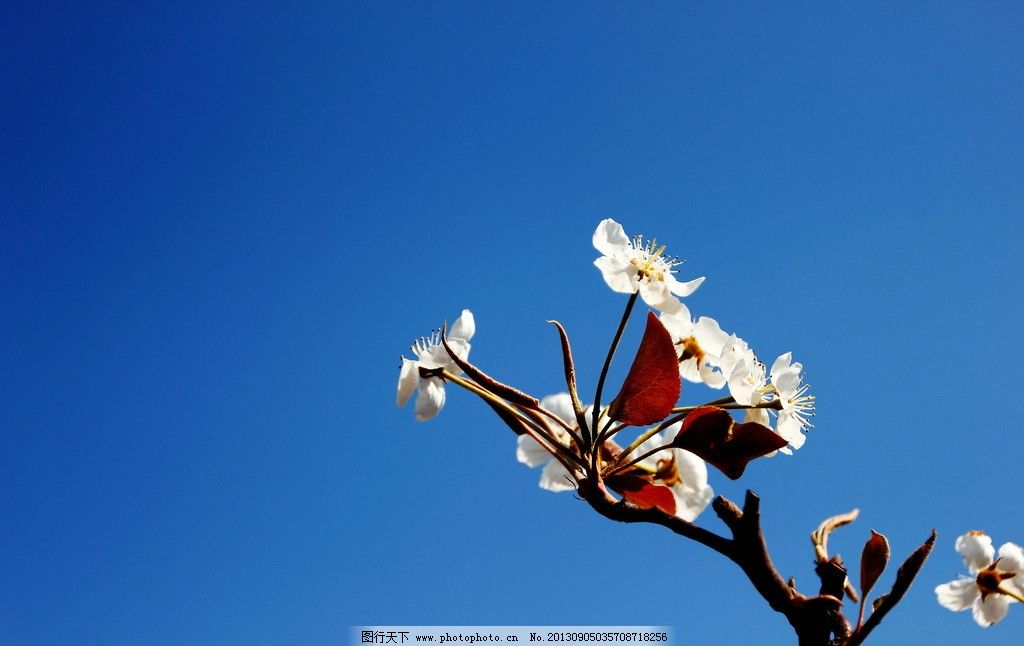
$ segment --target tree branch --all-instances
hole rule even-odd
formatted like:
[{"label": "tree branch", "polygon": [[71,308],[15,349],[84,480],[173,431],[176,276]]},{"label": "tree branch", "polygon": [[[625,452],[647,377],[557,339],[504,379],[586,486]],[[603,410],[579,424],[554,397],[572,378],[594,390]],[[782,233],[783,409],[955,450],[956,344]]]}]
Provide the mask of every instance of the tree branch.
[{"label": "tree branch", "polygon": [[719,496],[712,502],[714,511],[730,530],[733,538],[726,538],[678,517],[666,514],[656,509],[643,509],[623,500],[615,500],[598,481],[586,480],[580,484],[578,492],[596,511],[609,519],[627,523],[646,522],[660,525],[680,535],[702,544],[723,555],[738,565],[771,608],[784,615],[796,631],[801,646],[829,646],[834,627],[838,636],[845,638],[849,633],[849,625],[839,611],[845,574],[840,565],[842,576],[829,578],[838,581],[838,594],[833,594],[835,586],[830,586],[817,596],[808,597],[799,593],[793,584],[785,581],[772,563],[760,524],[760,499],[752,491],[747,492],[742,509],[726,498]]}]

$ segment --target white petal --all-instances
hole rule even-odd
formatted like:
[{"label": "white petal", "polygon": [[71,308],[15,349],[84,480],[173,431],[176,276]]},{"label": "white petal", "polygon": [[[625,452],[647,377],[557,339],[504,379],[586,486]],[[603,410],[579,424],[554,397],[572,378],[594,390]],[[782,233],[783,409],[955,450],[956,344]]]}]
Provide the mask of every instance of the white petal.
[{"label": "white petal", "polygon": [[672,277],[670,277],[669,287],[672,293],[680,297],[685,297],[691,295],[704,281],[706,277],[700,277],[687,282],[681,282]]},{"label": "white petal", "polygon": [[676,515],[687,521],[694,521],[708,505],[714,496],[713,489],[707,485],[697,489],[693,489],[676,485],[672,489],[676,504]]},{"label": "white petal", "polygon": [[952,611],[962,611],[972,607],[974,603],[980,599],[980,591],[974,580],[969,578],[960,578],[951,582],[936,586],[935,591],[939,604]]},{"label": "white petal", "polygon": [[726,381],[725,375],[720,371],[714,368],[708,361],[704,361],[700,367],[699,374],[701,379],[709,388],[720,389],[725,385]]},{"label": "white petal", "polygon": [[789,367],[791,363],[792,355],[791,351],[779,356],[772,365],[770,372],[771,380],[774,384],[776,381],[776,375],[780,374],[781,371]]},{"label": "white petal", "polygon": [[803,424],[795,416],[786,411],[780,411],[776,428],[776,432],[790,443],[789,444],[795,449],[799,449],[806,441],[806,435],[802,432]]},{"label": "white petal", "polygon": [[669,332],[674,341],[680,341],[692,335],[694,326],[690,312],[684,303],[680,303],[680,309],[672,314],[663,313],[659,319]]},{"label": "white petal", "polygon": [[674,297],[665,282],[648,278],[640,281],[639,286],[641,299],[651,307],[660,311],[672,314],[681,310],[682,305],[678,299]]},{"label": "white petal", "polygon": [[539,486],[543,489],[554,492],[568,491],[577,489],[569,473],[561,463],[556,460],[552,460],[542,471]]},{"label": "white petal", "polygon": [[987,567],[992,563],[994,556],[994,550],[991,539],[988,535],[980,532],[969,532],[957,538],[955,545],[956,551],[963,557],[965,565],[974,574]]},{"label": "white petal", "polygon": [[998,552],[999,560],[998,568],[1007,572],[1024,573],[1024,550],[1019,546],[1009,542],[1004,544],[1000,547]]},{"label": "white petal", "polygon": [[551,412],[570,426],[574,428],[576,425],[575,413],[572,406],[571,396],[567,393],[558,393],[543,397],[540,403],[542,407]]},{"label": "white petal", "polygon": [[449,342],[454,339],[460,339],[465,341],[469,341],[475,333],[475,319],[472,313],[469,309],[464,309],[460,316],[452,326],[448,336]]},{"label": "white petal", "polygon": [[[430,345],[419,354],[419,365],[426,369],[431,369],[442,368],[461,375],[461,369],[456,365],[446,349],[440,345]],[[468,356],[470,348],[470,344],[461,339],[450,338],[447,343],[459,357],[464,359]]]},{"label": "white petal", "polygon": [[594,261],[595,266],[600,270],[607,285],[614,291],[620,293],[634,293],[639,289],[638,270],[628,262],[623,260],[603,256]]},{"label": "white petal", "polygon": [[418,368],[418,362],[402,357],[402,364],[397,389],[396,402],[399,407],[404,406],[414,391],[419,381]]},{"label": "white petal", "polygon": [[989,594],[984,600],[974,604],[973,610],[973,617],[978,624],[983,627],[987,627],[1001,620],[1006,616],[1010,601],[1010,598],[1002,594]]},{"label": "white petal", "polygon": [[702,489],[707,485],[708,479],[708,473],[706,465],[704,461],[696,455],[688,451],[678,449],[674,449],[674,455],[676,464],[682,484],[687,487],[695,490]]},{"label": "white petal", "polygon": [[723,348],[718,360],[718,364],[721,368],[724,374],[730,375],[739,361],[743,359],[748,352],[753,356],[753,352],[749,350],[746,341],[733,335],[728,340]]},{"label": "white petal", "polygon": [[786,400],[795,394],[802,382],[799,372],[796,366],[792,366],[772,375],[772,382],[782,399],[784,405],[788,403]]},{"label": "white petal", "polygon": [[703,383],[703,378],[701,372],[697,366],[697,361],[696,357],[692,357],[682,362],[679,363],[679,371],[682,378],[694,383]]},{"label": "white petal", "polygon": [[424,421],[435,417],[443,406],[445,401],[445,392],[443,383],[440,379],[432,377],[420,381],[415,409],[415,413],[417,421]]},{"label": "white petal", "polygon": [[750,406],[756,404],[756,395],[754,387],[749,378],[751,373],[751,369],[746,360],[741,360],[734,368],[729,378],[728,383],[730,393],[737,403],[746,406]]},{"label": "white petal", "polygon": [[618,257],[623,257],[626,250],[631,248],[630,241],[623,228],[620,224],[609,218],[600,222],[593,235],[592,241],[595,248],[605,256]]},{"label": "white petal", "polygon": [[718,358],[730,337],[721,328],[716,319],[701,316],[694,325],[694,335],[704,352],[714,358]]},{"label": "white petal", "polygon": [[537,467],[551,460],[552,456],[539,442],[529,435],[525,434],[517,436],[517,460],[531,468]]},{"label": "white petal", "polygon": [[682,421],[678,421],[668,426],[663,432],[663,436],[665,443],[671,443],[675,438],[678,434],[682,427]]}]

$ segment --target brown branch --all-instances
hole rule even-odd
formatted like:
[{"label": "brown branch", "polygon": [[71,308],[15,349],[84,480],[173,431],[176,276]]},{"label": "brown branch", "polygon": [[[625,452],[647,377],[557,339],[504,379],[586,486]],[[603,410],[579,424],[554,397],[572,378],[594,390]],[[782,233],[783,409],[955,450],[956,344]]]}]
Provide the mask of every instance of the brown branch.
[{"label": "brown branch", "polygon": [[738,565],[770,607],[785,616],[796,632],[801,646],[829,646],[833,632],[842,639],[849,635],[849,624],[839,611],[845,572],[838,579],[838,593],[825,592],[812,598],[799,593],[792,581],[785,581],[772,563],[760,524],[760,501],[757,495],[748,490],[742,510],[733,502],[721,496],[714,500],[713,509],[730,530],[733,538],[726,538],[678,517],[666,514],[656,509],[643,509],[625,501],[613,498],[598,481],[587,480],[580,483],[578,492],[597,512],[610,519],[627,523],[646,522],[660,525],[675,533],[700,543],[723,555]]},{"label": "brown branch", "polygon": [[612,520],[628,523],[646,522],[664,526],[675,533],[700,543],[730,558],[732,550],[732,541],[676,516],[671,516],[656,509],[645,509],[637,507],[625,501],[619,501],[610,496],[602,485],[591,480],[584,480],[579,484],[578,493],[584,499],[600,514]]}]

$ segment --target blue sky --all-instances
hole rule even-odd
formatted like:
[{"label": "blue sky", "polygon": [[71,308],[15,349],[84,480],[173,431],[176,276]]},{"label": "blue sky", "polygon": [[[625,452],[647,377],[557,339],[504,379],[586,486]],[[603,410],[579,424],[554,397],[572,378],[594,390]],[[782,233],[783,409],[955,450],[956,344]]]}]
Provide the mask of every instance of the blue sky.
[{"label": "blue sky", "polygon": [[[615,526],[572,497],[538,490],[536,473],[515,462],[513,437],[481,403],[453,389],[439,418],[419,425],[393,402],[400,355],[414,339],[469,306],[478,319],[472,357],[484,369],[539,396],[561,389],[557,340],[545,320],[559,318],[574,340],[581,381],[589,391],[624,301],[599,278],[589,237],[599,220],[613,216],[630,232],[656,236],[707,282],[687,303],[749,340],[764,358],[793,350],[818,398],[817,426],[798,455],[756,462],[738,484],[712,473],[715,491],[737,498],[747,486],[762,494],[766,535],[781,573],[813,588],[809,533],[824,517],[859,506],[862,519],[832,540],[854,569],[869,527],[884,532],[900,558],[937,528],[939,545],[910,594],[875,634],[877,643],[1016,644],[1024,627],[1021,609],[988,631],[937,606],[931,589],[963,571],[952,540],[967,529],[986,529],[997,541],[1024,542],[1019,496],[1022,293],[1024,174],[1024,12],[1018,3],[484,3],[148,4],[5,3],[0,24],[0,188],[4,209],[0,259],[0,418],[5,446],[0,455],[0,642],[15,644],[339,644],[359,624],[671,625],[686,643],[732,643],[752,634],[765,643],[791,643],[789,630],[724,559],[655,527]],[[618,385],[642,326],[635,317],[610,383]],[[683,401],[696,404],[708,393],[689,387]]]}]

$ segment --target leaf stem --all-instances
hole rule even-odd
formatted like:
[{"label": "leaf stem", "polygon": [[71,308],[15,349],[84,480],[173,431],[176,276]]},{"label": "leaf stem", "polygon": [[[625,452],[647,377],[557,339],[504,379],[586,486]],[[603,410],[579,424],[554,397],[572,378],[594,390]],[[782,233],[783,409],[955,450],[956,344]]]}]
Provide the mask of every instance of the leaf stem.
[{"label": "leaf stem", "polygon": [[601,411],[601,400],[606,379],[612,360],[640,291],[636,291],[630,296],[611,344],[598,379],[593,405],[593,411],[591,427],[593,434],[587,429],[582,429],[584,437],[589,442],[596,443],[598,435],[598,424]]},{"label": "leaf stem", "polygon": [[441,373],[444,379],[461,386],[477,395],[494,406],[500,407],[522,424],[533,439],[546,449],[572,474],[577,467],[572,466],[565,456],[567,456],[579,466],[585,466],[584,461],[579,456],[565,448],[551,436],[548,430],[543,428],[533,420],[525,416],[516,408],[510,405],[504,400],[473,383],[446,370]]}]

